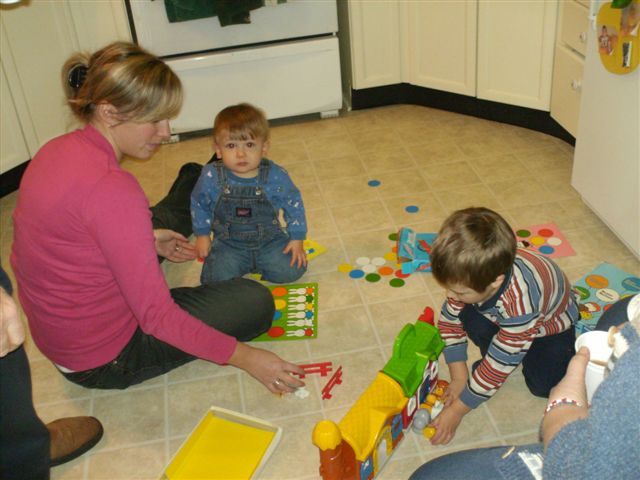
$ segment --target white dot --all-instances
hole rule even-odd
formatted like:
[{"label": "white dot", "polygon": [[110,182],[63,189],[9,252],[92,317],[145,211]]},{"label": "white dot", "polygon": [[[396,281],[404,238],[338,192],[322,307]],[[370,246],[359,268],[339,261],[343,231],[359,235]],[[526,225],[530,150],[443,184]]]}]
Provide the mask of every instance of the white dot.
[{"label": "white dot", "polygon": [[360,257],[356,259],[356,264],[363,266],[369,264],[370,262],[370,261],[369,257]]},{"label": "white dot", "polygon": [[372,264],[378,266],[384,265],[386,262],[386,260],[384,258],[380,257],[376,257],[371,260],[371,262]]},{"label": "white dot", "polygon": [[372,273],[376,271],[376,267],[377,266],[370,264],[362,266],[362,270],[366,273]]},{"label": "white dot", "polygon": [[552,246],[557,246],[562,244],[563,243],[561,239],[557,237],[550,237],[546,239],[547,244],[548,244]]}]

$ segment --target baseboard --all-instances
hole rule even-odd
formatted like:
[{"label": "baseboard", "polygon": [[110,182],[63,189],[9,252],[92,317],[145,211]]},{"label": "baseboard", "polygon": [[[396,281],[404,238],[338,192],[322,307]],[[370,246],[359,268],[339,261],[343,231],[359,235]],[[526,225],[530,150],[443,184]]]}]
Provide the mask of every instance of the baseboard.
[{"label": "baseboard", "polygon": [[440,109],[522,127],[548,134],[561,139],[571,145],[575,145],[575,138],[551,117],[549,112],[484,100],[468,96],[402,83],[397,84],[358,90],[352,90],[352,109],[354,110],[398,104],[409,104],[418,105]]},{"label": "baseboard", "polygon": [[0,175],[0,198],[5,196],[9,194],[18,189],[22,176],[28,165],[30,160],[23,163]]}]

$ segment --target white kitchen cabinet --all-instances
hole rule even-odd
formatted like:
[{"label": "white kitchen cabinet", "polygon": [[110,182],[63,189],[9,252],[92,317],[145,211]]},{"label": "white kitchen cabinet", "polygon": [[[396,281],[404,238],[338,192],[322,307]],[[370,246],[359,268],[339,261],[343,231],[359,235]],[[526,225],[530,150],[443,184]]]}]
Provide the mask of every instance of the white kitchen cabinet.
[{"label": "white kitchen cabinet", "polygon": [[589,30],[588,8],[581,2],[570,0],[561,2],[559,28],[556,44],[551,99],[551,117],[555,120],[574,137],[577,136],[584,66],[584,59],[586,52],[587,35]]},{"label": "white kitchen cabinet", "polygon": [[3,66],[0,64],[0,154],[0,174],[4,173],[28,160],[30,156],[21,129],[13,99],[7,85],[6,75]]},{"label": "white kitchen cabinet", "polygon": [[541,110],[549,111],[557,10],[557,1],[527,1],[481,0],[478,5],[477,98]]},{"label": "white kitchen cabinet", "polygon": [[445,1],[412,2],[408,4],[408,28],[409,74],[408,83],[419,86],[472,96],[476,95],[477,0],[455,2]]},{"label": "white kitchen cabinet", "polygon": [[348,22],[350,38],[350,55],[352,63],[352,86],[355,90],[398,83],[402,82],[400,10],[402,6],[396,1],[378,1],[357,0],[348,2]]},{"label": "white kitchen cabinet", "polygon": [[406,83],[423,87],[477,97],[481,99],[549,111],[557,5],[557,0],[463,0],[455,1],[439,0],[400,2],[360,0],[348,2],[352,85],[355,90],[400,83]]},{"label": "white kitchen cabinet", "polygon": [[3,173],[30,159],[43,144],[52,138],[73,129],[77,124],[67,107],[61,84],[61,69],[64,63],[73,52],[80,50],[92,51],[116,39],[130,40],[124,4],[120,1],[109,1],[81,2],[70,0],[34,0],[22,4],[1,8],[0,13],[0,60],[2,68],[2,148],[0,158]]}]

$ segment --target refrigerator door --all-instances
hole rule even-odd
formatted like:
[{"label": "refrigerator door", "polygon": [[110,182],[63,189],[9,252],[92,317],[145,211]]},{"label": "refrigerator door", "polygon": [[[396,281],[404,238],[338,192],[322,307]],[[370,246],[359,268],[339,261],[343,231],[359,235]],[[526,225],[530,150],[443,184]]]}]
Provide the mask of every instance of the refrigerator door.
[{"label": "refrigerator door", "polygon": [[221,27],[218,17],[212,17],[173,23],[169,23],[163,0],[149,1],[139,1],[129,0],[131,19],[135,28],[138,44],[159,56],[176,55],[231,47],[332,33],[338,31],[336,4],[335,0],[294,1],[273,5],[269,5],[250,11],[251,23]]},{"label": "refrigerator door", "polygon": [[588,39],[579,119],[572,178],[572,184],[590,207],[632,251],[636,256],[640,257],[640,68],[627,75],[619,75],[608,72],[600,62],[596,31],[590,30]]}]

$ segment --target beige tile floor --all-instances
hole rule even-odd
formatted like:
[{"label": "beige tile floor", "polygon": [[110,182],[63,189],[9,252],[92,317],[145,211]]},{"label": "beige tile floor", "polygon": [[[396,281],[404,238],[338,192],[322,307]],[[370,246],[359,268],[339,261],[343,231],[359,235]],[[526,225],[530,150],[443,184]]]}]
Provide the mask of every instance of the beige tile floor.
[{"label": "beige tile floor", "polygon": [[[318,479],[318,454],[310,440],[313,424],[324,418],[339,420],[359,396],[389,356],[394,336],[406,322],[413,322],[426,305],[439,306],[444,293],[427,273],[412,275],[402,289],[350,279],[336,268],[361,256],[376,257],[389,251],[388,233],[406,225],[423,232],[435,231],[452,210],[473,205],[495,208],[515,227],[555,221],[578,254],[557,260],[573,282],[605,260],[639,276],[640,262],[584,204],[570,185],[573,148],[558,139],[529,130],[422,107],[401,105],[352,113],[332,119],[273,127],[270,157],[287,168],[303,193],[312,237],[329,250],[312,261],[303,281],[320,283],[319,336],[316,340],[260,344],[297,364],[328,360],[343,367],[344,379],[330,400],[321,400],[322,380],[308,376],[311,395],[306,399],[274,397],[244,372],[199,361],[126,391],[92,391],[68,383],[28,340],[27,349],[31,361],[36,409],[45,422],[67,415],[93,414],[105,424],[105,438],[88,455],[52,470],[53,479],[158,479],[166,463],[211,404],[255,415],[283,426],[283,440],[261,476],[265,479]],[[383,471],[382,479],[404,479],[424,461],[448,452],[471,447],[534,441],[545,400],[530,396],[518,370],[492,400],[469,414],[462,423],[452,444],[435,448],[418,435],[409,434]],[[163,196],[183,162],[206,162],[211,152],[209,139],[201,138],[164,146],[150,161],[124,160],[124,167],[137,175],[152,204]],[[17,198],[15,193],[0,200],[2,236],[0,244],[2,264],[7,268],[12,236],[11,214]],[[165,266],[171,286],[197,284],[200,263]],[[406,205],[417,205],[421,210],[413,215],[403,211]],[[372,178],[383,182],[377,189],[366,185]]]}]

